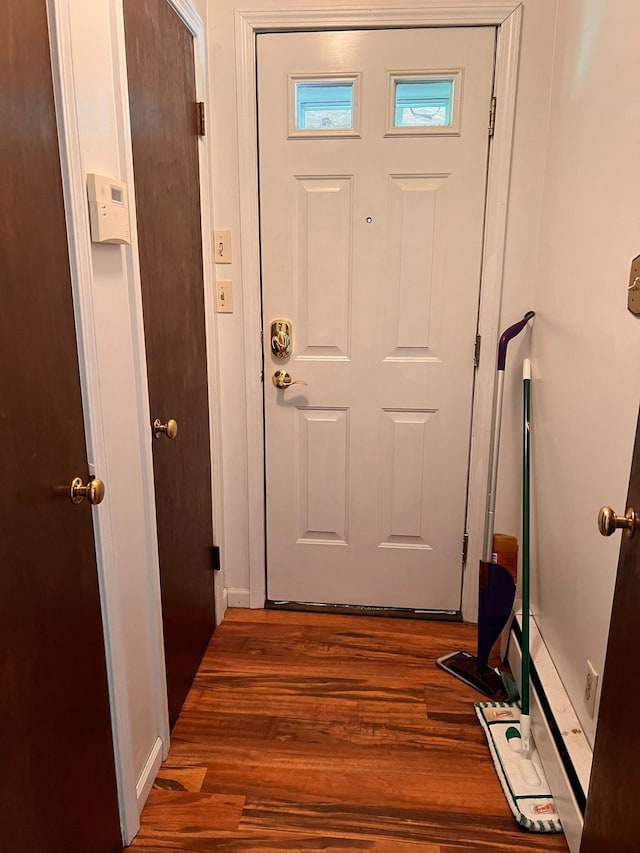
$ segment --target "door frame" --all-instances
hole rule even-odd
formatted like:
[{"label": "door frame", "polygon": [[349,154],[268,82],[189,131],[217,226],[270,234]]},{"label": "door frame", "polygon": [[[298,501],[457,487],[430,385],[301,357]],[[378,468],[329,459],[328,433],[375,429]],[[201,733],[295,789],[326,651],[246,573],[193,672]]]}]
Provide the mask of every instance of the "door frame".
[{"label": "door frame", "polygon": [[494,92],[499,106],[489,154],[478,329],[485,353],[477,372],[473,400],[468,495],[468,546],[466,566],[463,572],[462,611],[464,619],[476,621],[478,600],[477,579],[484,527],[485,496],[488,479],[488,439],[490,434],[494,373],[494,355],[498,343],[508,201],[523,4],[518,0],[468,0],[459,4],[451,0],[430,7],[405,5],[397,6],[388,1],[377,7],[287,8],[236,10],[235,16],[238,119],[240,233],[241,231],[246,384],[248,491],[250,607],[264,608],[266,593],[266,559],[264,469],[265,462],[262,365],[260,237],[258,203],[257,104],[256,34],[280,31],[446,26],[496,26],[497,36]]},{"label": "door frame", "polygon": [[[123,248],[134,342],[138,433],[145,505],[145,528],[138,532],[145,542],[147,597],[139,604],[152,633],[154,698],[154,711],[158,735],[141,772],[137,774],[125,673],[127,652],[121,627],[122,614],[120,603],[125,593],[115,573],[109,571],[114,561],[115,546],[109,488],[98,512],[93,513],[99,583],[104,630],[120,816],[124,845],[130,843],[140,827],[139,815],[161,763],[169,751],[169,730],[160,591],[152,453],[149,437],[150,416],[140,278],[122,0],[107,0],[111,34],[114,109],[121,177],[129,186],[131,243]],[[72,0],[46,0],[49,20],[51,52],[77,339],[89,468],[109,482],[107,447],[102,409],[99,354],[96,344],[98,318],[94,309],[92,255],[84,169],[77,112],[72,49]],[[219,409],[218,356],[214,331],[213,272],[204,235],[212,233],[211,171],[207,141],[199,137],[199,154],[202,239],[210,419],[210,444],[212,451],[213,543],[221,545],[223,526],[222,510],[221,449]],[[205,25],[191,0],[167,0],[194,38],[196,89],[198,100],[206,101]],[[222,577],[216,579],[216,619],[220,622],[223,612]]]}]

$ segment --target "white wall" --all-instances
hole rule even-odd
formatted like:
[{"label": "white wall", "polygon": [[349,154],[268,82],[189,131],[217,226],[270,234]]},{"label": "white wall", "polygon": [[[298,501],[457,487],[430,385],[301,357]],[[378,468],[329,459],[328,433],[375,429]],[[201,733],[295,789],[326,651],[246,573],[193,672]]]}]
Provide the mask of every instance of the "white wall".
[{"label": "white wall", "polygon": [[220,361],[221,433],[224,492],[224,531],[221,557],[223,562],[229,605],[249,606],[249,526],[248,509],[245,363],[242,285],[241,271],[240,218],[238,202],[238,151],[233,2],[218,0],[215,4],[209,4],[207,19],[207,46],[209,85],[209,127],[214,188],[213,213],[216,228],[231,229],[233,264],[217,267],[218,278],[232,279],[234,313],[216,315],[215,331]]},{"label": "white wall", "polygon": [[[248,606],[249,602],[249,560],[248,543],[250,524],[247,507],[247,458],[245,364],[245,343],[244,338],[239,206],[236,68],[234,17],[236,9],[309,8],[305,0],[288,0],[278,3],[268,0],[241,3],[236,0],[217,0],[208,7],[208,43],[214,197],[214,215],[216,227],[233,229],[233,265],[218,268],[219,276],[233,279],[235,312],[217,316],[216,327],[220,356],[225,498],[224,562],[230,604]],[[505,265],[505,290],[502,310],[503,326],[515,322],[531,305],[531,293],[535,284],[535,261],[541,202],[556,0],[525,0],[512,183],[509,205],[509,223]],[[519,516],[517,486],[512,465],[506,465],[508,483],[501,484],[497,519],[506,532],[519,532]],[[517,341],[510,352],[507,394],[519,371],[522,354],[528,352],[528,334]],[[505,433],[508,444],[510,430],[517,429],[515,414],[505,411]],[[369,6],[362,0],[347,3],[333,2],[330,6]],[[519,459],[517,445],[512,442],[505,455]],[[482,357],[494,361],[496,355],[486,350]]]},{"label": "white wall", "polygon": [[[504,330],[529,310],[537,310],[535,295],[538,271],[538,248],[550,103],[551,77],[553,64],[556,0],[524,0],[523,33],[516,110],[513,157],[505,253],[504,281],[500,329]],[[523,333],[508,345],[496,508],[496,530],[521,538],[521,431],[522,427],[521,396],[522,360],[528,356],[537,321],[534,320]],[[493,358],[494,354],[485,352],[482,357]]]},{"label": "white wall", "polygon": [[640,149],[640,67],[637,56],[640,10],[637,0],[563,0],[559,5],[543,209],[535,305],[538,315],[533,335],[533,416],[534,564],[533,600],[543,635],[587,735],[592,743],[595,723],[585,712],[583,693],[588,658],[602,674],[621,534],[606,540],[597,533],[596,514],[602,503],[624,512],[640,392],[640,321],[625,309],[630,260],[640,253],[640,169],[637,162]]}]

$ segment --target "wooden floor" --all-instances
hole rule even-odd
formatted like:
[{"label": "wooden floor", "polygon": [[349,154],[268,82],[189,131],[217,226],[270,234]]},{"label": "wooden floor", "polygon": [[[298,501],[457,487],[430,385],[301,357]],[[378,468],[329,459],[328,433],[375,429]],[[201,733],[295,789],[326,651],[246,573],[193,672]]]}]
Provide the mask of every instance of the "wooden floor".
[{"label": "wooden floor", "polygon": [[210,645],[172,737],[171,748],[142,814],[142,827],[130,851],[199,851],[377,851],[381,853],[487,853],[567,850],[563,835],[533,835],[517,827],[501,790],[473,704],[480,696],[435,666],[435,658],[450,651],[474,647],[475,629],[470,625],[365,617],[266,611],[228,610]]}]

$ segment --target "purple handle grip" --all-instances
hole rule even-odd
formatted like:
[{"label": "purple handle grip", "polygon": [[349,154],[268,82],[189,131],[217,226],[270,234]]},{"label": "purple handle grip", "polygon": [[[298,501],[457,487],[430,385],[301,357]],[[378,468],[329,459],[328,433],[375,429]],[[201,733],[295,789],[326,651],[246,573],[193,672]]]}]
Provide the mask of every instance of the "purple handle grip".
[{"label": "purple handle grip", "polygon": [[535,311],[528,311],[521,320],[506,329],[500,338],[498,350],[498,360],[497,367],[498,371],[505,371],[507,347],[510,340],[518,335],[535,315]]}]

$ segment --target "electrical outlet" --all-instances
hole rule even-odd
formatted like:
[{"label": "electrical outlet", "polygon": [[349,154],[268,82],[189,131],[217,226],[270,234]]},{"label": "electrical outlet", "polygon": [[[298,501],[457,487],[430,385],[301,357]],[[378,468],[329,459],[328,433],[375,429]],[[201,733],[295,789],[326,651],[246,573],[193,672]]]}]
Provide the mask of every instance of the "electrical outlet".
[{"label": "electrical outlet", "polygon": [[217,313],[233,313],[233,301],[232,284],[231,280],[221,280],[216,282],[216,309]]},{"label": "electrical outlet", "polygon": [[214,262],[220,264],[230,264],[232,261],[231,234],[231,230],[216,230],[214,233]]},{"label": "electrical outlet", "polygon": [[596,699],[599,677],[599,676],[595,669],[589,660],[587,660],[587,669],[584,694],[584,699],[587,711],[592,718],[594,717],[595,713]]}]

